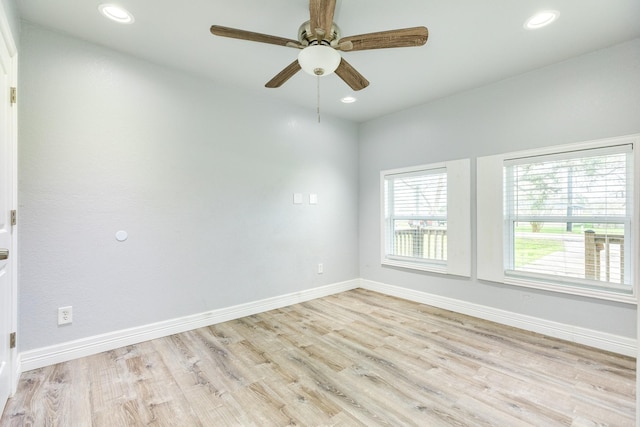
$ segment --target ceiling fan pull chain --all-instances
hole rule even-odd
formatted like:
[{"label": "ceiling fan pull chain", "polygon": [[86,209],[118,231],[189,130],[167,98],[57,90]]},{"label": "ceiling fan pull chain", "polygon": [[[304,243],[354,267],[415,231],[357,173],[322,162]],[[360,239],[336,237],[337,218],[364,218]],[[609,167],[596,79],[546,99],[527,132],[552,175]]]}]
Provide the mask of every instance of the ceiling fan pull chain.
[{"label": "ceiling fan pull chain", "polygon": [[321,120],[320,119],[320,75],[317,75],[317,114],[318,122],[319,124]]}]

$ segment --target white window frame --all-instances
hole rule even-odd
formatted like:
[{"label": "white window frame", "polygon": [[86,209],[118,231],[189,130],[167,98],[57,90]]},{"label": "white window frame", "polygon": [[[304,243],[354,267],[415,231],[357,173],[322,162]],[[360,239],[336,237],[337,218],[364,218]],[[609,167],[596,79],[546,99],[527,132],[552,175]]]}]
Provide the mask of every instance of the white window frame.
[{"label": "white window frame", "polygon": [[[470,202],[470,159],[465,159],[451,161],[382,171],[380,171],[380,215],[381,261],[382,265],[467,277],[471,276],[471,225]],[[405,174],[429,173],[435,170],[444,170],[447,175],[447,261],[430,262],[414,261],[391,256],[387,256],[387,248],[390,243],[386,228],[385,207],[385,178],[392,175]]]},{"label": "white window frame", "polygon": [[591,288],[545,280],[537,280],[531,277],[526,278],[507,274],[505,270],[505,256],[508,247],[504,231],[503,174],[503,167],[506,160],[515,158],[551,155],[563,152],[596,149],[628,144],[633,146],[632,160],[633,164],[633,180],[632,184],[634,189],[633,212],[631,220],[631,240],[629,244],[636,259],[640,253],[639,233],[640,223],[640,198],[637,193],[640,188],[640,134],[626,136],[516,152],[477,158],[477,243],[476,254],[478,279],[575,295],[584,296],[633,304],[637,303],[637,284],[639,271],[638,262],[634,262],[631,273],[631,294],[617,292],[614,287],[610,289]]}]

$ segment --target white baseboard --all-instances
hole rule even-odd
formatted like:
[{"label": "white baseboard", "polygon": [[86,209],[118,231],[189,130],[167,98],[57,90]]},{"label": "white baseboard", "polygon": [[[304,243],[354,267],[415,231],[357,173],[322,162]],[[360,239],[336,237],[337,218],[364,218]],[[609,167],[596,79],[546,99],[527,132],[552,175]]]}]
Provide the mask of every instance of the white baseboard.
[{"label": "white baseboard", "polygon": [[67,361],[166,336],[247,316],[354,289],[359,287],[359,278],[348,281],[324,286],[316,288],[229,307],[205,312],[142,326],[89,337],[64,343],[22,352],[20,356],[20,372],[26,371]]},{"label": "white baseboard", "polygon": [[630,338],[565,324],[476,304],[468,302],[377,282],[361,279],[359,284],[362,288],[448,310],[510,326],[585,345],[604,350],[636,358],[636,350],[637,340]]},{"label": "white baseboard", "polygon": [[578,327],[498,309],[382,283],[361,279],[356,279],[344,282],[210,311],[142,326],[89,337],[60,344],[19,353],[17,367],[19,373],[142,342],[271,310],[354,289],[358,287],[409,300],[546,335],[633,357],[636,357],[636,339],[629,338]]}]

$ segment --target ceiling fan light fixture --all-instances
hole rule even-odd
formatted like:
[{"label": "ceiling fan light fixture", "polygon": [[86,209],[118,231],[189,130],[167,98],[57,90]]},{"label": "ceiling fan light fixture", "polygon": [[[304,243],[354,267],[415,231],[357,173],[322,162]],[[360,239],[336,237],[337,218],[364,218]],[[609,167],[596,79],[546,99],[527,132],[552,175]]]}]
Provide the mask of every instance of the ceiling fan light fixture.
[{"label": "ceiling fan light fixture", "polygon": [[532,16],[525,22],[524,27],[527,29],[536,29],[541,28],[550,24],[556,20],[559,16],[559,12],[554,10],[547,10],[537,13]]},{"label": "ceiling fan light fixture", "polygon": [[134,18],[132,14],[123,8],[119,6],[111,4],[101,4],[98,8],[102,15],[116,22],[124,24],[130,24],[134,22]]},{"label": "ceiling fan light fixture", "polygon": [[312,45],[301,50],[298,56],[298,62],[301,68],[308,74],[316,76],[325,76],[335,72],[341,61],[341,56],[334,48],[323,45]]}]

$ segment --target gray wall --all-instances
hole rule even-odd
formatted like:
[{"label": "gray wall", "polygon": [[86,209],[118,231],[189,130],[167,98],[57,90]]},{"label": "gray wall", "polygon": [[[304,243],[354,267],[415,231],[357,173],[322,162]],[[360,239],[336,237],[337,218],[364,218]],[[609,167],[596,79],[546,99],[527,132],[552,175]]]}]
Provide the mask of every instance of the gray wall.
[{"label": "gray wall", "polygon": [[[20,351],[317,287],[358,277],[634,338],[636,310],[634,306],[437,275],[379,266],[379,170],[456,159],[640,132],[640,39],[357,126],[324,114],[322,124],[315,123],[315,112],[243,94],[216,83],[159,66],[25,23],[20,39],[20,269],[19,319]],[[72,326],[56,326],[57,306],[73,305],[74,319]],[[113,235],[120,229],[130,232],[128,241],[118,244]],[[305,193],[305,205],[292,205],[293,192]],[[321,204],[312,206],[307,203],[309,193],[317,193]],[[324,263],[325,274],[316,275],[317,263]]]},{"label": "gray wall", "polygon": [[[20,262],[19,321],[20,351],[295,292],[358,277],[357,204],[357,125],[325,115],[319,125],[314,112],[246,95],[208,80],[192,77],[23,22],[20,58],[19,148]],[[57,307],[72,305],[74,320],[71,326],[57,327]],[[130,239],[120,244],[114,237],[117,230],[127,230]],[[292,204],[293,192],[305,193],[304,205]],[[318,193],[319,205],[308,205],[308,193]],[[317,275],[317,263],[324,263],[324,274]]]},{"label": "gray wall", "polygon": [[[379,170],[471,157],[473,166],[477,157],[511,151],[576,142],[640,132],[640,39],[631,41],[471,91],[466,92],[363,124],[360,128],[359,181],[360,203],[360,273],[362,278],[578,326],[634,338],[636,334],[636,306],[515,287],[472,279],[468,280],[380,266],[379,205]],[[473,245],[475,254],[475,193],[472,198]],[[472,188],[475,189],[475,168],[472,166]]]}]

